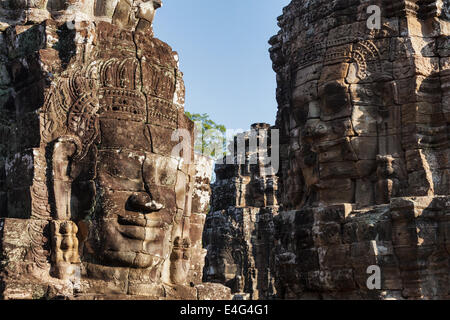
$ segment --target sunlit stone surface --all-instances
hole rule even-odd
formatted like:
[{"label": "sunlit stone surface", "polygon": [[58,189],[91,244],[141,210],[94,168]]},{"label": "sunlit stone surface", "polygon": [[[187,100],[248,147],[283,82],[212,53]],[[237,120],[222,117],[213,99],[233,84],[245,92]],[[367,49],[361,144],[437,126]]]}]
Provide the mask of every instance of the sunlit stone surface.
[{"label": "sunlit stone surface", "polygon": [[[223,299],[231,297],[228,288],[215,284],[201,283],[205,252],[201,243],[201,234],[209,200],[209,179],[212,167],[211,160],[193,154],[193,124],[184,114],[184,84],[178,66],[178,56],[168,45],[152,36],[152,23],[155,12],[161,5],[160,0],[144,1],[105,0],[95,1],[2,1],[0,15],[3,30],[0,34],[0,113],[1,117],[0,166],[0,209],[1,295],[6,299],[22,298],[129,299]],[[180,155],[171,151],[181,140],[171,140],[176,129],[184,129],[191,140]]]}]

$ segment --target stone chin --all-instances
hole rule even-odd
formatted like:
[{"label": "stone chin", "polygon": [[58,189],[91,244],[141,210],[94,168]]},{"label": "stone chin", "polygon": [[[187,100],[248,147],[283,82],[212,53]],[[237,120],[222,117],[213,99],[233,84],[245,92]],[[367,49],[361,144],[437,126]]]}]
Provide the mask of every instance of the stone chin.
[{"label": "stone chin", "polygon": [[101,242],[99,242],[97,248],[100,258],[100,263],[106,266],[117,267],[146,268],[157,269],[164,260],[163,257],[168,250],[167,248],[169,244],[168,238],[168,234],[163,226],[145,227],[134,225],[127,225],[119,222],[120,215],[115,218],[109,219],[104,219],[101,228]]},{"label": "stone chin", "polygon": [[133,251],[114,251],[108,250],[103,253],[102,261],[108,266],[123,267],[135,268],[144,269],[157,269],[161,266],[164,261],[161,257],[158,257],[150,254],[131,252]]}]

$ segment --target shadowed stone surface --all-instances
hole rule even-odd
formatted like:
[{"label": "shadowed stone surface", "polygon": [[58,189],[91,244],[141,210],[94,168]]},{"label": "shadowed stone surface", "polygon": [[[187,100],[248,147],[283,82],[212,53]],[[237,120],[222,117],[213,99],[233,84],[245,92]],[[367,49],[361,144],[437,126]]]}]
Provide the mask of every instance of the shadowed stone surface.
[{"label": "shadowed stone surface", "polygon": [[[273,259],[277,296],[284,299],[316,298],[321,299],[381,299],[394,298],[424,299],[449,298],[449,216],[450,164],[448,91],[450,80],[448,40],[450,35],[449,1],[328,1],[323,0],[307,1],[293,0],[279,19],[280,32],[270,40],[272,47],[270,51],[278,84],[277,94],[278,110],[276,126],[280,129],[282,169],[279,173],[280,214],[274,219],[276,244]],[[382,28],[371,30],[366,26],[368,5],[379,5],[382,10]],[[368,290],[366,282],[370,275],[365,272],[370,264],[381,267],[381,290]]]},{"label": "shadowed stone surface", "polygon": [[[205,281],[222,283],[231,288],[236,298],[251,299],[267,299],[273,296],[273,286],[274,276],[270,272],[270,259],[274,241],[273,217],[278,213],[277,196],[277,177],[273,174],[266,174],[261,172],[267,167],[263,160],[271,149],[271,142],[263,143],[265,135],[270,133],[270,125],[259,123],[252,125],[251,131],[239,135],[229,147],[234,149],[234,157],[230,159],[224,159],[223,164],[215,164],[216,181],[212,186],[211,211],[207,216],[203,234],[204,242],[207,253],[203,276]],[[239,146],[245,146],[245,154],[239,154]],[[258,151],[254,148],[258,143],[259,147]]]}]

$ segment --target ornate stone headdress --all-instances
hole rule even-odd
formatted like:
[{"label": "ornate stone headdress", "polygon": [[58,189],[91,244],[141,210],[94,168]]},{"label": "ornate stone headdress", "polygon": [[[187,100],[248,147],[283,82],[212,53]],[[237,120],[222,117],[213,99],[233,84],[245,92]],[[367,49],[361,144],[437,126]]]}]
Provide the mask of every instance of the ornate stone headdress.
[{"label": "ornate stone headdress", "polygon": [[100,106],[99,115],[102,117],[118,119],[125,119],[135,121],[146,121],[147,115],[146,99],[141,90],[140,85],[136,79],[140,79],[139,62],[136,58],[130,58],[123,60],[115,59],[115,58],[100,63],[99,70],[99,87],[98,94]]},{"label": "ornate stone headdress", "polygon": [[91,63],[86,67],[75,68],[62,75],[59,80],[55,81],[49,91],[46,97],[42,112],[42,134],[43,140],[40,144],[47,144],[62,136],[72,136],[77,145],[78,149],[75,158],[82,159],[97,136],[98,132],[98,119],[97,115],[99,108],[99,102],[96,94],[97,88],[97,84],[95,80],[95,64]]}]

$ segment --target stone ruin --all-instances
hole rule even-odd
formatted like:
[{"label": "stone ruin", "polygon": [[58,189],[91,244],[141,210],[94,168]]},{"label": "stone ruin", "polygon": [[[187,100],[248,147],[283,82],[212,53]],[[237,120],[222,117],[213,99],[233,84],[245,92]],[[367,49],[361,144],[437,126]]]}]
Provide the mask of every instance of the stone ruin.
[{"label": "stone ruin", "polygon": [[[183,112],[184,87],[175,52],[166,44],[152,36],[152,19],[161,1],[90,0],[78,1],[40,0],[0,2],[0,217],[0,292],[3,298],[230,299],[230,291],[239,299],[450,299],[450,148],[449,144],[450,100],[450,0],[292,0],[279,19],[280,32],[270,40],[270,54],[277,77],[278,112],[275,128],[280,130],[279,153],[269,144],[272,153],[280,154],[280,171],[262,175],[261,159],[248,149],[243,160],[235,158],[233,164],[216,165],[216,182],[212,185],[211,208],[208,215],[209,178],[208,159],[197,156],[195,164],[187,164],[170,152],[179,141],[170,140],[173,129],[187,129],[191,136],[194,128]],[[381,28],[368,29],[368,5],[381,7]],[[367,286],[373,266],[380,269],[380,288]],[[256,124],[252,128],[258,137],[270,125]],[[252,138],[252,132],[243,135],[246,147]],[[188,158],[194,158],[191,143]]]},{"label": "stone ruin", "polygon": [[[450,2],[389,0],[367,1],[293,0],[279,19],[280,32],[271,39],[271,56],[278,83],[277,95],[278,109],[276,126],[280,129],[280,153],[282,168],[279,174],[280,214],[274,219],[276,244],[273,257],[277,296],[284,299],[316,298],[321,299],[386,299],[390,298],[431,299],[450,297],[450,138]],[[381,269],[381,289],[369,290],[366,281],[370,275],[365,271],[374,264]],[[381,29],[368,29],[367,22],[371,15],[367,13],[368,5],[377,5],[381,10]]]},{"label": "stone ruin", "polygon": [[[277,176],[273,173],[261,172],[269,165],[263,162],[265,152],[272,153],[270,141],[266,141],[267,148],[251,149],[252,140],[255,146],[265,139],[263,135],[268,134],[271,125],[259,123],[252,125],[251,131],[238,135],[230,145],[234,151],[231,161],[224,158],[223,163],[215,166],[216,180],[212,186],[211,209],[206,218],[203,237],[203,242],[207,252],[203,275],[204,281],[222,283],[230,287],[236,298],[247,299],[267,299],[273,296],[273,288],[274,276],[270,271],[270,260],[274,242],[273,216],[278,210],[277,195]],[[245,146],[245,153],[239,154],[239,143]]]},{"label": "stone ruin", "polygon": [[[202,233],[209,196],[210,160],[194,154],[193,147],[194,124],[184,115],[184,86],[176,53],[165,43],[153,37],[152,23],[155,12],[161,5],[160,1],[91,0],[75,1],[2,1],[0,13],[1,24],[0,43],[0,103],[1,129],[0,152],[0,294],[4,299],[33,298],[106,299],[222,299],[230,297],[229,289],[217,284],[202,284],[202,271],[206,252],[202,247]],[[171,151],[184,140],[183,153],[175,154]],[[174,137],[173,132],[182,128],[187,135]]]},{"label": "stone ruin", "polygon": [[[208,215],[204,233],[208,252],[204,275],[207,280],[225,284],[235,292],[243,291],[250,298],[305,299],[450,299],[450,130],[450,1],[384,1],[293,0],[284,10],[279,20],[280,32],[270,40],[270,53],[277,76],[277,93],[278,109],[276,126],[280,131],[280,169],[274,180],[275,184],[252,193],[252,181],[258,181],[257,175],[244,173],[246,166],[216,167],[218,179],[213,189],[213,212]],[[382,10],[381,29],[371,29],[367,27],[369,5],[378,5]],[[380,286],[371,287],[367,284],[375,266],[380,272]],[[275,189],[276,206],[262,202],[260,196]],[[271,252],[258,250],[259,246],[267,248]]]}]

